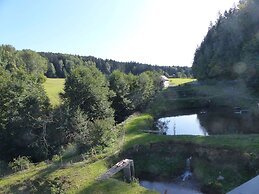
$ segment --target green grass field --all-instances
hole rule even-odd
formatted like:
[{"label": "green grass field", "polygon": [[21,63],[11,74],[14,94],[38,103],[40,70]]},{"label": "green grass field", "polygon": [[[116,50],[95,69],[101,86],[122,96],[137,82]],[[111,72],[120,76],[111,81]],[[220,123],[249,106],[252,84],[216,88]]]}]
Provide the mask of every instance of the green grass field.
[{"label": "green grass field", "polygon": [[50,100],[50,101],[53,106],[56,106],[60,104],[60,98],[59,93],[63,92],[64,87],[65,79],[55,78],[47,78],[46,82],[43,85],[46,92]]},{"label": "green grass field", "polygon": [[183,84],[191,82],[196,81],[196,79],[186,78],[170,78],[169,81],[170,81],[170,85],[174,86],[178,86]]}]

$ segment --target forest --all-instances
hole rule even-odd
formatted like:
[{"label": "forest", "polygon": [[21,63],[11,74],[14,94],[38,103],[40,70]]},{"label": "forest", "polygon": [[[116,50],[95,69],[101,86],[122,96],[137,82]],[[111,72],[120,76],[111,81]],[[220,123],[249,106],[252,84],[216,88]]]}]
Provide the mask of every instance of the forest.
[{"label": "forest", "polygon": [[241,79],[252,84],[258,82],[259,68],[259,23],[258,25],[259,17],[259,0],[248,0],[246,1],[242,1],[235,7],[219,15],[218,19],[215,23],[210,25],[208,32],[201,44],[196,50],[192,68],[193,70],[194,76],[200,80],[213,79],[223,79],[228,80]]},{"label": "forest", "polygon": [[161,66],[144,64],[136,62],[119,62],[112,60],[105,60],[91,56],[86,56],[70,55],[68,54],[39,52],[40,55],[44,57],[48,60],[48,69],[45,75],[52,78],[62,78],[66,77],[66,75],[70,73],[71,69],[79,65],[82,65],[90,63],[94,63],[101,72],[106,75],[110,75],[113,71],[118,70],[127,74],[131,73],[134,75],[138,75],[146,71],[156,71],[169,77],[180,78],[192,78],[192,71],[190,67],[184,66]]}]

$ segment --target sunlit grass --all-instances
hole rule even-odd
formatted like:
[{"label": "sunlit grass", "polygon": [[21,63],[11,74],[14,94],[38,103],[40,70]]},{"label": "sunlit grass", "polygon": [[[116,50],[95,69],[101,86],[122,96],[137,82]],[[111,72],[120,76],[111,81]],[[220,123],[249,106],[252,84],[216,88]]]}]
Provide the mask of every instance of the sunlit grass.
[{"label": "sunlit grass", "polygon": [[50,103],[54,106],[56,106],[60,104],[61,100],[59,95],[62,91],[63,92],[64,87],[65,79],[55,78],[47,78],[46,82],[43,85],[46,92],[50,100]]},{"label": "sunlit grass", "polygon": [[196,81],[196,79],[186,78],[170,78],[169,81],[170,81],[170,85],[174,86],[178,86],[183,84],[188,83],[195,81]]}]

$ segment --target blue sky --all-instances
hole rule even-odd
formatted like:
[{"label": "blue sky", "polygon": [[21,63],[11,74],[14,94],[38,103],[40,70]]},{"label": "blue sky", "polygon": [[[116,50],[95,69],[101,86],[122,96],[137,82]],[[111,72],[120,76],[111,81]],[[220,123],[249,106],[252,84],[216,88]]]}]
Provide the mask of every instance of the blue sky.
[{"label": "blue sky", "polygon": [[189,1],[185,0],[181,1],[177,0],[0,0],[0,44],[11,44],[17,49],[31,49],[37,51],[44,51],[96,56],[96,57],[112,59],[120,61],[135,61],[145,63],[161,65],[184,65],[191,66],[195,50],[206,34],[210,21],[215,21],[218,15],[218,11],[223,11],[233,6],[239,0],[203,0]]}]

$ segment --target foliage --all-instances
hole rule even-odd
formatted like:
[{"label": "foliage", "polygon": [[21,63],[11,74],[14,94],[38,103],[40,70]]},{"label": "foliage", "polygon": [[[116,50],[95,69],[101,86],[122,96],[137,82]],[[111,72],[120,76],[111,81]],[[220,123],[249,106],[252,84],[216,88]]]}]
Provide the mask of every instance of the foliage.
[{"label": "foliage", "polygon": [[143,110],[146,106],[149,101],[155,96],[155,94],[161,90],[160,78],[160,74],[156,72],[146,72],[141,74],[137,76],[130,74],[125,74],[119,71],[115,71],[109,76],[110,89],[114,91],[116,95],[112,99],[112,106],[115,111],[115,117],[116,121],[123,121],[124,119],[135,111]]},{"label": "foliage", "polygon": [[92,148],[98,146],[107,146],[112,140],[111,141],[112,133],[112,128],[114,123],[113,118],[109,118],[90,120],[86,114],[79,109],[75,110],[70,110],[69,115],[69,116],[63,125],[58,128],[63,128],[62,132],[65,132],[66,141],[62,143],[61,144],[61,145],[67,142],[71,143],[75,143],[79,146],[78,147],[81,152],[83,151],[87,152],[88,151]]},{"label": "foliage", "polygon": [[20,62],[18,67],[21,68],[25,69],[25,71],[29,73],[33,73],[39,75],[43,75],[47,70],[47,60],[36,52],[29,50],[21,50],[23,51],[18,51],[17,54],[19,56],[16,56],[20,59],[19,63]]},{"label": "foliage", "polygon": [[47,77],[50,78],[55,78],[56,76],[56,70],[53,64],[53,63],[48,62],[48,68],[46,74]]},{"label": "foliage", "polygon": [[29,157],[23,156],[19,156],[16,158],[14,158],[12,162],[9,162],[9,167],[16,172],[19,171],[23,170],[28,169],[33,165],[29,159]]},{"label": "foliage", "polygon": [[214,78],[219,79],[235,79],[240,78],[249,81],[256,81],[259,73],[258,62],[258,39],[259,41],[258,32],[258,25],[259,15],[258,11],[259,7],[259,0],[245,0],[240,2],[238,6],[230,9],[223,14],[220,14],[218,19],[214,25],[210,26],[208,33],[201,44],[196,51],[192,68],[195,76],[196,77],[201,80]]},{"label": "foliage", "polygon": [[[1,108],[0,117],[0,136],[1,142],[0,149],[3,150],[1,157],[4,159],[10,159],[13,157],[20,155],[30,155],[32,156],[41,155],[42,158],[47,153],[45,141],[45,133],[44,124],[46,119],[49,106],[48,99],[41,85],[35,77],[35,76],[27,73],[21,70],[17,70],[12,73],[0,67],[0,88],[1,92],[0,97]],[[40,149],[41,151],[37,150],[35,149]]]},{"label": "foliage", "polygon": [[[176,77],[192,77],[192,71],[190,67],[172,66],[156,66],[134,62],[119,62],[112,60],[96,58],[91,56],[81,56],[64,54],[56,53],[48,53],[40,52],[39,54],[48,59],[49,63],[49,68],[46,74],[47,77],[53,77],[53,76],[57,77],[62,78],[66,77],[66,74],[70,74],[71,70],[77,67],[82,65],[86,66],[90,62],[95,63],[97,68],[105,75],[110,75],[113,71],[117,70],[122,72],[126,74],[132,73],[134,75],[138,75],[146,71],[156,71],[167,76]],[[51,64],[53,64],[55,71],[54,70]]]},{"label": "foliage", "polygon": [[99,119],[103,119],[113,117],[113,111],[111,105],[110,99],[113,94],[109,89],[105,76],[94,66],[81,66],[71,71],[73,72],[69,75],[66,79],[65,87],[63,96],[65,100],[71,108],[75,108],[79,107],[87,116],[91,120]]},{"label": "foliage", "polygon": [[35,81],[43,83],[45,79],[43,74],[47,71],[47,60],[36,52],[29,50],[25,50],[19,51],[15,50],[15,48],[10,45],[1,45],[0,48],[0,65],[2,68],[11,72],[23,71],[34,76]]},{"label": "foliage", "polygon": [[133,91],[130,95],[130,97],[132,100],[134,109],[139,110],[143,110],[146,106],[147,104],[158,91],[162,89],[161,85],[160,84],[160,75],[155,73],[149,72],[146,72],[142,73],[138,76],[133,84]]}]

